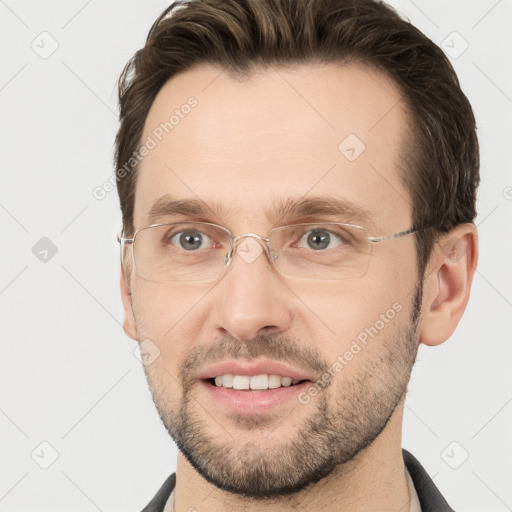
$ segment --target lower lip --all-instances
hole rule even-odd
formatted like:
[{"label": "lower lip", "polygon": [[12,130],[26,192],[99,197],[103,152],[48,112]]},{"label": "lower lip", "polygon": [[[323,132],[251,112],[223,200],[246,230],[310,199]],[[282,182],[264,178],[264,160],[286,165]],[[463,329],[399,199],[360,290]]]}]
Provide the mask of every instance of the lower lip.
[{"label": "lower lip", "polygon": [[296,385],[265,390],[235,390],[231,388],[218,387],[206,381],[199,381],[211,398],[233,412],[252,413],[260,413],[268,411],[292,399],[297,399],[297,395],[312,383],[307,381]]}]

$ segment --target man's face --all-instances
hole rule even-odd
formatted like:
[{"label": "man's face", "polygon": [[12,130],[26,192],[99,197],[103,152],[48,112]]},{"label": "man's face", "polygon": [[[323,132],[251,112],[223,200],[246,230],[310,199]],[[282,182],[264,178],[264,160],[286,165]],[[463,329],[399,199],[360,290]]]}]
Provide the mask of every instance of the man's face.
[{"label": "man's face", "polygon": [[[293,280],[277,275],[263,251],[254,261],[236,252],[228,272],[218,282],[206,284],[166,284],[147,281],[133,271],[129,277],[132,299],[124,328],[140,341],[149,339],[161,353],[145,370],[161,418],[183,454],[202,476],[221,489],[255,498],[278,496],[295,492],[331,473],[370,445],[399,412],[418,348],[416,295],[418,279],[413,235],[373,244],[369,268],[364,276],[343,281]],[[272,227],[299,222],[345,222],[363,225],[371,236],[387,235],[411,228],[410,199],[399,178],[399,158],[406,139],[406,118],[397,88],[381,73],[355,65],[321,65],[264,71],[241,83],[214,67],[202,66],[173,77],[159,92],[146,121],[143,142],[179,108],[179,120],[141,162],[137,183],[134,214],[135,230],[148,225],[147,213],[166,193],[174,200],[200,200],[223,208],[207,215],[163,215],[153,222],[201,221],[224,225],[235,235],[250,232],[265,236]],[[308,218],[268,217],[265,213],[281,202],[327,197],[341,200],[366,212],[366,219],[328,211]],[[239,375],[280,374],[308,382],[266,391],[219,389],[205,378],[229,373]],[[198,103],[192,108],[181,108],[192,95]],[[270,363],[285,365],[271,368]]]}]

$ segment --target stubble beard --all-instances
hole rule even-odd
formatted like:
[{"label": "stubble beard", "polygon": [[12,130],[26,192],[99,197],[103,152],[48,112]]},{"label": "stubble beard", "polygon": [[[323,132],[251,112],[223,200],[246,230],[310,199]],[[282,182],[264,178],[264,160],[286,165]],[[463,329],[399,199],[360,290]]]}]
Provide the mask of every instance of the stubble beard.
[{"label": "stubble beard", "polygon": [[[418,325],[422,289],[418,286],[409,320],[385,338],[385,329],[369,343],[381,343],[383,350],[374,351],[352,375],[349,381],[343,377],[343,370],[315,399],[302,406],[310,410],[295,433],[279,443],[279,432],[287,423],[286,417],[279,417],[272,413],[257,415],[232,415],[227,421],[205,404],[199,404],[193,392],[198,383],[186,377],[206,353],[197,352],[181,366],[179,379],[182,392],[180,401],[170,401],[173,392],[165,385],[175,381],[155,365],[144,368],[156,407],[164,425],[182,453],[201,476],[218,488],[248,499],[264,501],[292,495],[328,476],[336,468],[342,471],[344,466],[365,450],[383,431],[400,401],[404,400],[418,348]],[[238,340],[224,339],[207,353],[217,350],[232,357],[248,359],[265,356],[278,360],[289,360],[282,346],[286,342],[271,336],[265,336],[244,344]],[[329,367],[314,351],[300,355],[310,362],[316,373]],[[237,436],[241,430],[246,437],[248,431],[254,431],[255,442],[237,443]],[[213,426],[217,434],[210,434]],[[362,352],[372,350],[366,347]]]}]

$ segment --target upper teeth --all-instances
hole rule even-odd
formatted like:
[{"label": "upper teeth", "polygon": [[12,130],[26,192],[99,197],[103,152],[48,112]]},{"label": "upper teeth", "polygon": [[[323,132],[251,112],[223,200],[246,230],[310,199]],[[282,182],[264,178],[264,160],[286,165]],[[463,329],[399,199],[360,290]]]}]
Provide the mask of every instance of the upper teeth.
[{"label": "upper teeth", "polygon": [[293,384],[297,384],[300,380],[296,380],[289,377],[274,375],[264,374],[252,376],[226,374],[224,375],[215,377],[215,385],[219,387],[231,388],[241,390],[245,390],[249,389],[256,390],[274,389],[283,386],[287,387]]}]

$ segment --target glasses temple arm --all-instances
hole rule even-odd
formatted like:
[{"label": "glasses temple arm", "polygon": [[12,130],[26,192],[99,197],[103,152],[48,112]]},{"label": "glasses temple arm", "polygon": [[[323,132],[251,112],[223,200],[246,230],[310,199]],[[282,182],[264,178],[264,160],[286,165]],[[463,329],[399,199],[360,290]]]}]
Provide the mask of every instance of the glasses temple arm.
[{"label": "glasses temple arm", "polygon": [[372,242],[379,242],[391,239],[402,237],[407,235],[421,230],[426,228],[426,226],[420,226],[418,227],[411,227],[410,229],[393,234],[378,237],[370,236],[367,238]]}]

